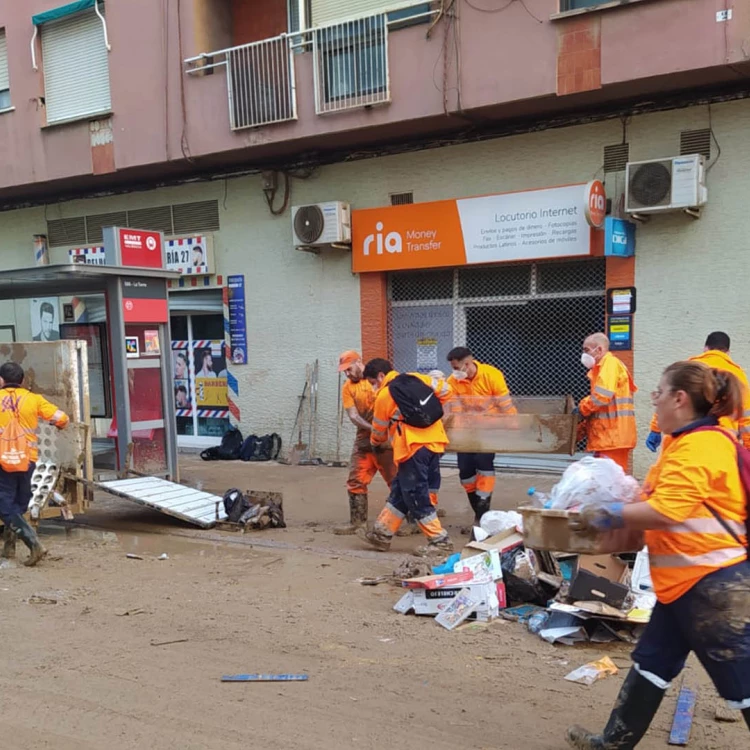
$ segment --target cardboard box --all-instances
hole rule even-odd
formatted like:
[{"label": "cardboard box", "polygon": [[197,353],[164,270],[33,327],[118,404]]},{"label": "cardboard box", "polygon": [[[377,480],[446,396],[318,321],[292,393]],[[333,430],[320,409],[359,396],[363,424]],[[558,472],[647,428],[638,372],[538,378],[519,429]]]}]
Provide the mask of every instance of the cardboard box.
[{"label": "cardboard box", "polygon": [[578,561],[578,569],[587,571],[599,577],[603,577],[612,582],[625,584],[628,570],[627,565],[617,558],[610,555],[580,555]]},{"label": "cardboard box", "polygon": [[578,569],[572,581],[567,597],[572,601],[586,601],[601,602],[616,608],[621,608],[629,591],[629,587],[620,582],[627,579],[629,573],[626,565],[610,555],[594,556],[582,556],[579,559]]},{"label": "cardboard box", "polygon": [[455,573],[424,576],[402,580],[402,586],[406,588],[417,589],[436,589],[448,586],[455,586],[472,581],[472,573],[469,571]]},{"label": "cardboard box", "polygon": [[500,554],[497,549],[489,549],[491,550],[467,557],[460,560],[454,565],[454,573],[459,573],[469,571],[473,575],[472,582],[479,583],[485,582],[488,583],[502,578],[502,571],[500,561]]},{"label": "cardboard box", "polygon": [[432,589],[424,588],[416,588],[409,591],[412,595],[411,605],[416,615],[424,615],[435,616],[445,609],[462,590],[468,589],[472,598],[478,602],[476,617],[481,620],[487,620],[498,616],[499,610],[508,605],[503,581],[489,583],[467,583],[462,586]]},{"label": "cardboard box", "polygon": [[482,542],[472,541],[467,544],[461,554],[462,559],[475,555],[479,552],[488,552],[492,550],[496,550],[500,553],[519,545],[523,544],[523,536],[513,529],[509,529],[489,537]]}]

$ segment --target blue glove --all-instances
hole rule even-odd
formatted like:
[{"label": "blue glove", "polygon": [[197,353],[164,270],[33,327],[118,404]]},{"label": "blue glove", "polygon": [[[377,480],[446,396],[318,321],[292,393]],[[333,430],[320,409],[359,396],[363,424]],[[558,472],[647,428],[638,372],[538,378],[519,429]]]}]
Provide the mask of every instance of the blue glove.
[{"label": "blue glove", "polygon": [[657,452],[662,440],[662,434],[659,432],[651,431],[646,439],[645,444],[648,449],[652,452]]},{"label": "blue glove", "polygon": [[610,531],[624,527],[623,509],[624,503],[609,503],[607,504],[593,504],[583,507],[580,511],[578,517],[572,517],[569,522],[570,528],[576,531]]}]

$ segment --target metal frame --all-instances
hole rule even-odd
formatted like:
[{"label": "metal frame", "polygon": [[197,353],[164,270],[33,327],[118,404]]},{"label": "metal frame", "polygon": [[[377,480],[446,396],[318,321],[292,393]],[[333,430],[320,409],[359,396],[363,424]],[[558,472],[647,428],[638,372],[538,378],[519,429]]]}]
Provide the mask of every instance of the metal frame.
[{"label": "metal frame", "polygon": [[[166,290],[167,280],[180,278],[176,272],[150,268],[132,268],[79,264],[62,264],[0,271],[0,300],[28,299],[43,296],[46,291],[56,296],[89,293],[105,293],[109,334],[109,345],[112,361],[112,376],[118,432],[118,462],[121,470],[127,470],[132,432],[130,421],[130,406],[127,359],[125,349],[125,324],[122,312],[122,282],[125,278],[142,277],[162,279]],[[171,397],[171,358],[164,351],[163,343],[171,341],[169,323],[152,324],[158,329],[162,350],[160,365],[163,401],[166,459],[169,478],[178,482],[179,474],[177,460],[176,427],[173,399]]]}]

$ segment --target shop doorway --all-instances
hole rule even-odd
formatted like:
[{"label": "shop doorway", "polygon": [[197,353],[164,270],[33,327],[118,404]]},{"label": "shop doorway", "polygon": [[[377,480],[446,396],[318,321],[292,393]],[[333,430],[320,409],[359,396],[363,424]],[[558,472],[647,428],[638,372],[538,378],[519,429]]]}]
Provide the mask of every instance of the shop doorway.
[{"label": "shop doorway", "polygon": [[229,413],[227,405],[227,367],[224,342],[224,321],[222,313],[174,313],[170,319],[172,339],[173,379],[178,447],[203,447],[217,444],[229,427]]},{"label": "shop doorway", "polygon": [[[391,274],[389,281],[391,358],[397,371],[426,371],[436,368],[448,371],[447,354],[453,346],[468,346],[479,360],[497,366],[505,373],[511,393],[520,396],[559,396],[571,394],[577,401],[588,393],[589,386],[585,370],[580,363],[581,344],[587,334],[605,329],[606,260],[602,258],[579,260],[513,264]],[[503,465],[515,462],[512,456],[504,457]],[[529,466],[529,458],[523,458],[523,466]],[[546,461],[539,455],[540,465]]]}]

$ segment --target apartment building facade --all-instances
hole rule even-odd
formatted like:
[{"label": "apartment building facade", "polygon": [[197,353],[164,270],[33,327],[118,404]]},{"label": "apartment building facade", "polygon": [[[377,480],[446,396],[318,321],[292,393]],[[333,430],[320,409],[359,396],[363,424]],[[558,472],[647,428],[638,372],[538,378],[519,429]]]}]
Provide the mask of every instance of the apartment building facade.
[{"label": "apartment building facade", "polygon": [[[340,418],[336,361],[341,349],[363,348],[365,356],[388,355],[401,370],[442,366],[448,347],[464,343],[505,370],[512,390],[523,395],[582,394],[587,384],[578,357],[582,335],[609,328],[641,388],[636,405],[643,439],[650,410],[648,395],[665,363],[697,353],[708,330],[725,329],[734,337],[734,357],[750,366],[750,341],[742,331],[746,185],[750,9],[712,0],[512,0],[450,0],[422,3],[379,0],[210,0],[31,2],[0,1],[0,231],[6,268],[32,266],[41,242],[52,263],[98,260],[104,226],[128,226],[163,231],[180,277],[169,292],[176,382],[178,431],[184,446],[211,444],[232,421],[245,432],[291,434],[308,363],[319,359],[318,452],[325,458],[345,457],[349,433]],[[247,363],[224,355],[224,288],[234,276],[245,277]],[[26,341],[34,333],[28,300],[3,304],[0,337]],[[608,219],[626,219],[627,237],[586,220],[586,187],[602,182]],[[666,172],[679,172],[682,158],[692,164],[697,199],[681,205]],[[57,314],[96,321],[103,300],[59,298]],[[200,352],[211,351],[217,388],[199,389]],[[635,290],[636,311],[607,307],[608,290]],[[634,194],[628,178],[643,161],[645,186]],[[628,202],[640,198],[645,210],[633,219]]]}]

